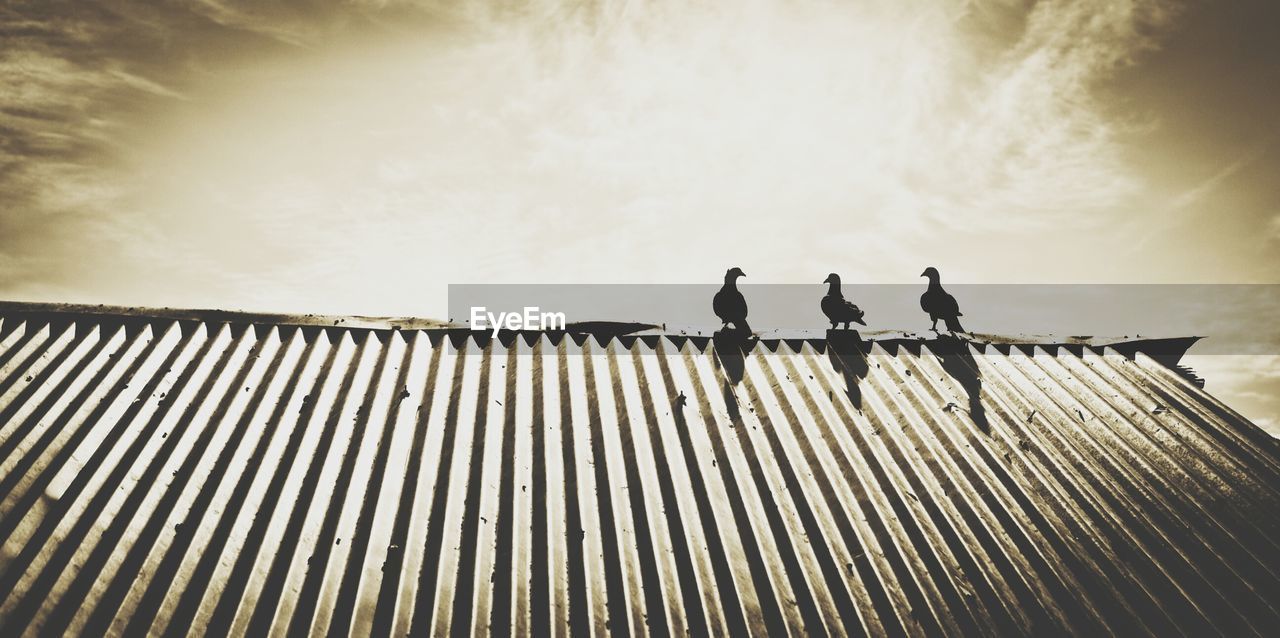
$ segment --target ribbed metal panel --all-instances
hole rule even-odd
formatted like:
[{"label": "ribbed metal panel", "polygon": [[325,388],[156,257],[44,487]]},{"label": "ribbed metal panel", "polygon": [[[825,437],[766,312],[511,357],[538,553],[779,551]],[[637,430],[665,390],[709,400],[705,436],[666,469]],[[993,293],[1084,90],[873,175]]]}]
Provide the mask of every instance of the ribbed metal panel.
[{"label": "ribbed metal panel", "polygon": [[0,634],[420,634],[452,632],[519,634],[969,634],[1272,635],[1280,619],[1280,454],[1274,441],[1177,372],[1146,356],[1085,348],[939,351],[937,342],[837,356],[818,341],[760,344],[743,360],[717,356],[715,345],[669,337],[478,343],[466,338],[452,351],[441,332],[298,327],[119,317],[39,317],[16,314],[0,319]]}]

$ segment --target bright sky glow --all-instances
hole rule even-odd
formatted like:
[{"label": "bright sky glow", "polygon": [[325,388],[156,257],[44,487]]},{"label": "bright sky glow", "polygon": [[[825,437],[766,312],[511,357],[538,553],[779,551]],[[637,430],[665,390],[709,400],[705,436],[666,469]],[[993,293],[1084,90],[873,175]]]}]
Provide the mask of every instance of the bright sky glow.
[{"label": "bright sky glow", "polygon": [[913,282],[924,265],[935,265],[953,282],[1280,283],[1280,221],[1277,53],[1262,32],[1240,32],[1246,25],[1276,24],[1266,3],[1216,5],[1145,0],[1056,2],[911,0],[589,3],[568,10],[559,3],[349,2],[322,8],[306,2],[138,3],[120,0],[67,9],[56,3],[18,3],[0,11],[8,35],[0,49],[0,296],[13,299],[332,313],[441,316],[447,283],[716,282],[729,264],[743,267],[752,282],[815,283],[834,270],[848,282]]}]

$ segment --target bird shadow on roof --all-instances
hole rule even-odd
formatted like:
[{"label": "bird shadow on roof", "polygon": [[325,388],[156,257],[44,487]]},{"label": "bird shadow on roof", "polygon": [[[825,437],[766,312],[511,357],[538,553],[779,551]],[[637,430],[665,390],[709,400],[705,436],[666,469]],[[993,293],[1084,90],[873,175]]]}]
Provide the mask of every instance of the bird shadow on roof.
[{"label": "bird shadow on roof", "polygon": [[826,335],[827,343],[826,354],[832,366],[843,378],[846,388],[846,394],[854,407],[860,411],[862,410],[862,395],[859,383],[869,374],[869,365],[866,357],[867,351],[859,333],[855,330],[828,330]]},{"label": "bird shadow on roof", "polygon": [[754,347],[756,339],[747,331],[731,328],[727,328],[713,333],[712,341],[716,357],[720,364],[730,385],[738,385],[744,378],[746,354]]},{"label": "bird shadow on roof", "polygon": [[[990,425],[981,400],[982,384],[981,374],[969,348],[969,342],[959,337],[943,334],[928,345],[938,358],[944,371],[958,383],[967,395],[968,402],[967,411],[974,422],[984,434],[990,433]],[[949,411],[955,408],[951,403],[943,409]]]},{"label": "bird shadow on roof", "polygon": [[713,334],[712,341],[716,358],[724,372],[723,397],[731,417],[736,420],[740,415],[738,403],[732,388],[744,380],[745,370],[745,357],[754,347],[757,340],[750,331],[733,328],[725,328]]}]

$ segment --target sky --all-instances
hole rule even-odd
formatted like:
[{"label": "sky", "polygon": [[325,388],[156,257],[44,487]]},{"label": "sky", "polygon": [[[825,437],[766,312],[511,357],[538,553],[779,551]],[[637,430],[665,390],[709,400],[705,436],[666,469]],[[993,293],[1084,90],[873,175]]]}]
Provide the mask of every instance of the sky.
[{"label": "sky", "polygon": [[[936,265],[949,283],[1280,284],[1280,4],[1273,2],[926,0],[671,2],[246,1],[18,1],[0,4],[0,299],[340,314],[443,316],[449,283],[714,283],[734,264],[758,283],[816,282],[835,270],[848,282],[916,283],[923,265]],[[1280,432],[1280,361],[1275,356],[1192,356],[1212,391],[1273,432]]]}]

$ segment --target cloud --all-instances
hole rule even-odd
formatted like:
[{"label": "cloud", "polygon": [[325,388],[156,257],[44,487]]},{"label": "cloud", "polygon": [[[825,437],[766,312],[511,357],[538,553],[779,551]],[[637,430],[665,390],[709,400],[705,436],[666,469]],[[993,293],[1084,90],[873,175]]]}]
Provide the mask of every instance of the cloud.
[{"label": "cloud", "polygon": [[1206,380],[1206,390],[1273,435],[1280,437],[1280,355],[1187,355],[1182,363],[1191,367]]}]

